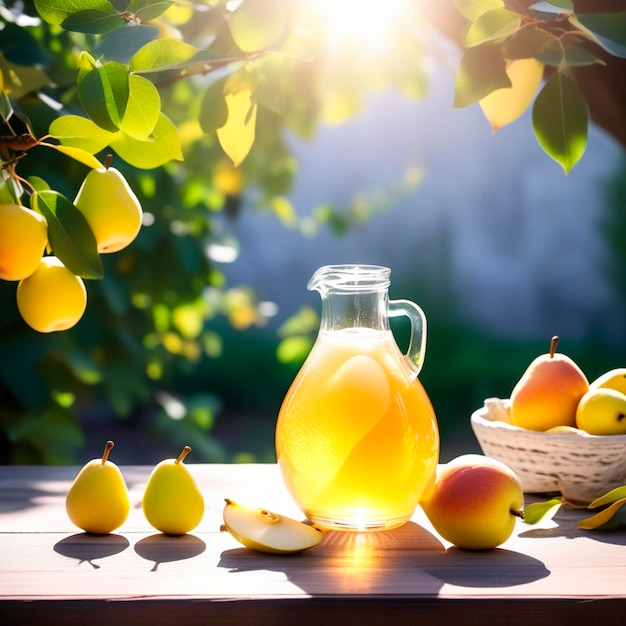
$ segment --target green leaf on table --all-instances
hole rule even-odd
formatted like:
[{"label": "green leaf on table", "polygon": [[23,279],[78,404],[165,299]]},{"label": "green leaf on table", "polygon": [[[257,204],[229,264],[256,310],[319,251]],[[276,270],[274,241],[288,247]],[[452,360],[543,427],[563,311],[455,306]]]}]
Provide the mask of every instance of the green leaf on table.
[{"label": "green leaf on table", "polygon": [[113,61],[109,61],[92,69],[80,69],[78,83],[78,96],[83,107],[89,118],[102,128],[111,132],[117,131],[124,116],[129,98],[129,69],[127,65]]},{"label": "green leaf on table", "polygon": [[524,514],[523,521],[528,524],[533,525],[537,523],[546,517],[551,518],[558,510],[562,505],[564,501],[560,498],[554,498],[547,501],[532,503],[524,507]]},{"label": "green leaf on table", "polygon": [[459,13],[472,22],[479,18],[484,12],[497,8],[501,8],[505,6],[503,0],[453,0],[455,7]]},{"label": "green leaf on table", "polygon": [[90,120],[76,115],[67,115],[54,119],[51,124],[48,131],[50,136],[60,141],[62,145],[68,146],[82,150],[91,154],[95,154],[105,148],[112,140],[116,134],[105,130]]},{"label": "green leaf on table", "polygon": [[592,14],[581,14],[570,16],[569,21],[575,26],[583,30],[591,40],[595,41],[600,46],[611,54],[622,58],[626,58],[626,12]]},{"label": "green leaf on table", "polygon": [[84,216],[70,201],[57,191],[49,190],[35,191],[31,197],[31,207],[45,217],[48,223],[48,233],[49,243],[52,251],[71,272],[86,279],[101,279],[104,273],[95,238]]},{"label": "green leaf on table", "polygon": [[585,530],[611,530],[617,528],[626,524],[626,497],[614,502],[609,506],[593,516],[580,521],[578,527]]},{"label": "green leaf on table", "polygon": [[249,53],[265,49],[277,41],[284,31],[287,24],[287,15],[280,2],[276,0],[243,0],[231,15],[228,24],[231,35],[236,45],[244,52]]},{"label": "green leaf on table", "polygon": [[484,43],[496,41],[507,37],[514,34],[518,30],[521,23],[521,15],[505,8],[497,8],[488,11],[479,16],[477,20],[469,27],[465,33],[464,42],[466,46],[471,47]]},{"label": "green leaf on table", "polygon": [[586,101],[573,81],[566,75],[561,72],[555,72],[545,84],[536,98],[533,106],[532,117],[533,129],[538,142],[545,152],[562,166],[566,175],[581,158],[586,148],[588,125],[588,113]]},{"label": "green leaf on table", "polygon": [[138,140],[122,132],[118,133],[110,144],[117,154],[132,166],[143,169],[151,169],[159,167],[172,160],[183,160],[180,141],[176,128],[164,114],[160,113],[156,126],[148,139],[144,140]]},{"label": "green leaf on table", "polygon": [[626,497],[626,485],[624,485],[613,489],[591,502],[588,506],[589,509],[593,509],[608,505],[613,503]]},{"label": "green leaf on table", "polygon": [[463,108],[477,102],[496,89],[511,87],[511,82],[506,72],[506,62],[502,55],[500,47],[488,44],[483,44],[466,50],[457,71],[454,88],[454,108]]},{"label": "green leaf on table", "polygon": [[129,79],[129,96],[125,112],[119,126],[122,131],[134,139],[147,140],[157,124],[161,110],[161,99],[158,91],[152,82],[141,76],[130,74]]}]

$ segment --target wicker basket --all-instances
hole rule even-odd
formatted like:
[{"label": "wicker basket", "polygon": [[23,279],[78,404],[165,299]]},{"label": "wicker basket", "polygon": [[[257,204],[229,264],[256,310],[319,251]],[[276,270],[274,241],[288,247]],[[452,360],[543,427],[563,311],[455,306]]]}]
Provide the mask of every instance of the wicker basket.
[{"label": "wicker basket", "polygon": [[568,501],[586,504],[614,488],[626,484],[626,435],[595,436],[579,430],[563,433],[548,433],[520,428],[510,424],[510,401],[492,398],[485,400],[485,406],[471,414],[471,425],[484,454],[504,462],[519,475],[525,492],[530,493],[560,492]]}]

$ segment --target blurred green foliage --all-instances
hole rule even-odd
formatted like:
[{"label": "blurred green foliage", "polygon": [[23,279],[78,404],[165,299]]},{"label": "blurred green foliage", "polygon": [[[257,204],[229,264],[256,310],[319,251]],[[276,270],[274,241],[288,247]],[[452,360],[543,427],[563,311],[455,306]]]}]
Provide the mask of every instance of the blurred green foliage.
[{"label": "blurred green foliage", "polygon": [[[427,87],[421,38],[405,27],[395,38],[394,54],[376,58],[349,38],[334,41],[332,50],[324,49],[326,21],[302,8],[313,4],[274,0],[175,2],[156,0],[97,0],[0,2],[1,135],[8,138],[28,134],[47,141],[22,151],[3,143],[3,184],[27,205],[27,180],[34,176],[72,200],[93,161],[115,151],[114,162],[141,200],[147,220],[136,242],[117,254],[103,256],[104,280],[88,282],[88,309],[77,328],[62,333],[38,336],[21,321],[15,305],[15,284],[0,281],[0,463],[72,463],[85,441],[84,416],[96,413],[130,421],[148,412],[153,436],[177,448],[193,440],[195,461],[271,457],[271,440],[246,457],[248,432],[238,433],[239,449],[229,450],[213,435],[225,405],[260,414],[270,430],[281,398],[304,357],[316,330],[314,314],[305,312],[274,335],[252,289],[228,285],[220,268],[220,254],[236,245],[223,225],[238,218],[244,193],[255,210],[273,211],[286,226],[298,225],[298,210],[286,199],[299,167],[287,144],[289,134],[312,139],[320,120],[337,124],[358,114],[369,91],[390,88],[419,99]],[[522,368],[543,346],[504,344],[478,334],[447,314],[455,303],[443,300],[432,310],[428,365],[422,377],[440,417],[443,436],[467,427],[467,412],[488,395],[508,392]],[[314,214],[316,221],[342,233],[368,213],[323,205]],[[623,213],[608,228],[616,259],[624,260]],[[579,354],[592,372],[597,366],[594,342],[580,347]],[[623,263],[614,269],[623,289]],[[58,142],[83,152],[63,153]],[[246,89],[245,107],[238,99]],[[418,24],[419,14],[407,18]]]}]

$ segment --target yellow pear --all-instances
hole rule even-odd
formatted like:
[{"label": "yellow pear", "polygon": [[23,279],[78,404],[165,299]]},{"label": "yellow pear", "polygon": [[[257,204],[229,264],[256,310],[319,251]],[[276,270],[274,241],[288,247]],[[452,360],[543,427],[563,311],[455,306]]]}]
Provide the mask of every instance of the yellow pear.
[{"label": "yellow pear", "polygon": [[81,319],[86,309],[87,303],[87,292],[83,279],[75,275],[55,256],[45,256],[40,259],[37,269],[29,276],[19,281],[16,293],[16,299],[19,312],[26,323],[35,330],[42,333],[58,332],[74,327]]},{"label": "yellow pear", "polygon": [[524,496],[519,477],[505,464],[495,459],[478,454],[469,454],[460,456],[439,468],[434,488],[420,504],[435,529],[444,539],[459,547],[472,550],[482,550],[494,548],[508,539],[514,530],[517,519],[523,517]]},{"label": "yellow pear", "polygon": [[626,434],[626,395],[614,389],[600,387],[590,389],[581,399],[577,408],[576,415],[577,427],[593,435],[621,435]]},{"label": "yellow pear", "polygon": [[590,384],[590,388],[609,388],[620,392],[626,395],[626,367],[622,367],[613,369],[601,375]]},{"label": "yellow pear", "polygon": [[243,545],[254,550],[268,553],[279,554],[298,552],[316,546],[321,542],[323,535],[322,531],[317,528],[291,518],[277,514],[262,508],[255,509],[241,505],[229,499],[225,499],[226,505],[223,512],[224,524],[229,533]]},{"label": "yellow pear", "polygon": [[545,431],[558,426],[576,426],[576,411],[579,401],[589,388],[588,380],[575,362],[567,356],[556,352],[559,337],[552,337],[549,353],[538,356],[529,366],[514,388],[511,394],[511,421],[515,426],[540,431]]},{"label": "yellow pear", "polygon": [[147,520],[156,529],[166,534],[173,535],[182,535],[196,528],[204,514],[204,500],[201,492],[196,482],[183,461],[192,448],[186,445],[177,459],[165,459],[155,466],[148,480],[142,500],[142,507]]},{"label": "yellow pear", "polygon": [[107,159],[105,167],[92,169],[87,175],[82,184],[75,199],[74,204],[81,212],[87,221],[93,233],[97,243],[97,249],[99,253],[111,253],[116,252],[128,246],[137,236],[141,227],[143,215],[142,208],[136,196],[121,173],[116,169],[109,166],[111,159]]},{"label": "yellow pear", "polygon": [[130,511],[130,500],[126,484],[119,467],[108,459],[109,454],[114,445],[112,441],[108,441],[101,459],[94,459],[88,462],[80,471],[76,477],[66,497],[66,510],[71,521],[77,526],[87,532],[97,534],[108,534],[121,526],[127,518]]},{"label": "yellow pear", "polygon": [[48,242],[47,233],[47,223],[44,217],[32,210],[18,204],[0,204],[0,279],[11,281],[16,281],[30,276],[38,267]]}]

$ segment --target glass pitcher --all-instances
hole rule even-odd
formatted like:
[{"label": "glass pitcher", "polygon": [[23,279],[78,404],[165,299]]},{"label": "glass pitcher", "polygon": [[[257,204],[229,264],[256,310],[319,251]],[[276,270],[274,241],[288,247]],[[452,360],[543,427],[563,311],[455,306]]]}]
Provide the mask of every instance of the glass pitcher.
[{"label": "glass pitcher", "polygon": [[[277,459],[285,484],[298,506],[311,521],[322,528],[359,531],[388,529],[402,525],[410,518],[421,496],[432,483],[439,456],[439,435],[434,411],[427,395],[417,377],[422,365],[425,351],[426,321],[421,308],[407,300],[389,300],[390,268],[370,265],[335,265],[319,268],[306,287],[320,293],[322,300],[321,326],[314,346],[287,393],[280,409],[276,427],[276,447]],[[411,323],[411,338],[407,354],[402,354],[390,329],[389,317],[406,315]]]}]

